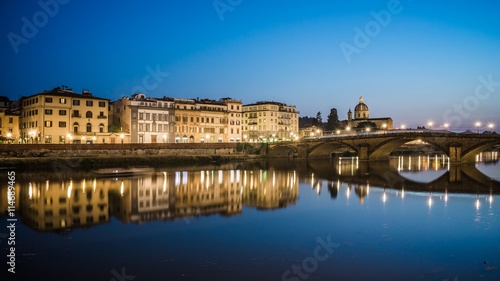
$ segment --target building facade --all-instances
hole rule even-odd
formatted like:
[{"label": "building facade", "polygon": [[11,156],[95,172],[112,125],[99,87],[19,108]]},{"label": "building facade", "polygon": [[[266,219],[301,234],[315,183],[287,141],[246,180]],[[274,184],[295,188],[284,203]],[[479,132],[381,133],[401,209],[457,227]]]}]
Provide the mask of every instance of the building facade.
[{"label": "building facade", "polygon": [[242,127],[243,131],[243,140],[251,142],[268,141],[285,141],[296,140],[299,138],[298,125],[299,113],[296,109],[296,106],[275,102],[262,101],[252,104],[243,105],[243,123]]},{"label": "building facade", "polygon": [[109,102],[107,99],[96,97],[87,90],[83,91],[79,94],[66,87],[59,87],[49,91],[47,91],[27,97],[23,97],[20,102],[21,107],[20,128],[20,143],[56,143],[60,144],[69,143],[114,143],[119,141],[120,135],[108,132],[108,108]]},{"label": "building facade", "polygon": [[19,125],[20,115],[20,111],[13,111],[0,109],[0,141],[3,143],[18,143],[20,139]]},{"label": "building facade", "polygon": [[174,131],[175,127],[174,112],[175,111],[173,99],[167,98],[148,98],[143,92],[132,96],[131,98],[125,97],[114,102],[112,106],[113,110],[113,124],[120,126],[120,131],[130,133],[130,143],[170,143],[174,142]]},{"label": "building facade", "polygon": [[241,101],[229,98],[225,98],[217,101],[205,99],[201,100],[197,99],[181,99],[175,98],[175,142],[180,143],[228,142],[236,142],[241,141],[241,127],[242,105]]}]

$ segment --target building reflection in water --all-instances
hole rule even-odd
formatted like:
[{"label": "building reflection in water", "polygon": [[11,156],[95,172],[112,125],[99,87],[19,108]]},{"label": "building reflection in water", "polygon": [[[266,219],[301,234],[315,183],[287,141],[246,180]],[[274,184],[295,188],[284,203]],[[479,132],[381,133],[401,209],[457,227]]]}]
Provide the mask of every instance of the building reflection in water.
[{"label": "building reflection in water", "polygon": [[[230,216],[242,213],[242,205],[259,209],[269,209],[282,208],[295,203],[298,197],[298,174],[294,171],[260,170],[240,170],[236,169],[226,170],[171,171],[155,172],[139,176],[119,178],[98,178],[70,179],[61,181],[53,180],[40,181],[34,180],[24,181],[19,178],[16,188],[17,202],[23,221],[31,227],[40,231],[56,231],[79,227],[87,227],[108,222],[111,216],[115,216],[122,221],[139,223],[157,220],[170,220],[216,214]],[[6,216],[7,202],[7,188],[2,188],[0,200],[2,216]]]},{"label": "building reflection in water", "polygon": [[109,204],[108,193],[110,186],[110,182],[104,181],[97,183],[97,179],[89,180],[84,179],[80,181],[69,180],[60,182],[47,180],[43,182],[41,181],[29,181],[26,186],[22,186],[20,193],[20,209],[24,222],[37,230],[46,231],[70,228],[75,227],[85,227],[107,222],[109,219]]},{"label": "building reflection in water", "polygon": [[[188,169],[179,171],[171,170],[152,172],[138,176],[118,178],[100,178],[93,175],[64,180],[36,180],[19,178],[16,184],[16,207],[25,223],[35,229],[42,231],[56,231],[79,227],[87,227],[109,222],[111,215],[126,223],[140,223],[149,221],[182,219],[217,214],[224,216],[232,216],[242,213],[243,206],[259,209],[270,209],[283,208],[296,203],[299,194],[299,178],[319,196],[325,185],[332,199],[336,199],[340,194],[350,200],[353,196],[359,200],[359,204],[364,204],[371,191],[371,186],[380,187],[375,189],[375,198],[380,197],[381,205],[396,198],[403,201],[407,195],[428,197],[426,201],[429,209],[440,202],[446,207],[453,193],[472,193],[477,195],[472,205],[477,210],[492,207],[494,195],[498,193],[498,185],[482,174],[468,171],[467,176],[460,176],[466,170],[466,166],[455,172],[456,167],[450,166],[448,158],[441,156],[430,156],[410,157],[396,157],[385,164],[362,163],[356,158],[342,158],[322,163],[308,162],[306,168],[297,165],[282,167],[270,165],[266,168],[234,169],[234,165],[215,169],[194,170]],[[401,176],[410,171],[434,171],[437,169],[447,171],[448,176],[442,176],[429,183],[414,182]],[[2,187],[0,191],[1,217],[7,216],[7,187]],[[484,161],[498,161],[498,153],[483,153],[478,157]],[[489,186],[483,184],[486,179]]]}]

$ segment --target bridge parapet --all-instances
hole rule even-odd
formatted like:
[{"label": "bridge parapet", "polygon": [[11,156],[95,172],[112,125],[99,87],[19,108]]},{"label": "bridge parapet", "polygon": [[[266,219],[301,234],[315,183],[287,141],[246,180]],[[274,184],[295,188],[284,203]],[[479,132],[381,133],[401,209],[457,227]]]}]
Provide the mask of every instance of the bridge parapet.
[{"label": "bridge parapet", "polygon": [[279,147],[286,146],[292,151],[295,151],[293,155],[300,158],[327,158],[331,157],[332,152],[340,146],[346,147],[358,154],[359,160],[374,160],[387,159],[394,150],[404,144],[411,141],[418,140],[429,143],[442,150],[442,154],[447,154],[450,158],[450,163],[473,162],[477,154],[495,145],[500,144],[500,135],[492,134],[456,133],[441,131],[419,130],[401,130],[399,131],[390,131],[369,133],[325,136],[305,139],[299,142],[279,143],[272,144],[274,149]]}]

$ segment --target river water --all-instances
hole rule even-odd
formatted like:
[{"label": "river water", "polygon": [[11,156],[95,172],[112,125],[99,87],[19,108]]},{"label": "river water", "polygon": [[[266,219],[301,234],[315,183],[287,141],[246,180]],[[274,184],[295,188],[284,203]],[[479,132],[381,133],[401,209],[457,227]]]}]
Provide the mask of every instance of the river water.
[{"label": "river water", "polygon": [[[115,170],[134,174],[114,174],[110,171],[87,172],[73,171],[42,173],[25,171],[16,173],[15,219],[15,274],[7,272],[9,265],[3,264],[2,280],[306,280],[500,280],[500,168],[498,152],[482,154],[475,165],[450,166],[445,156],[403,156],[380,162],[362,162],[355,158],[339,158],[306,162],[287,160],[237,163],[202,167],[188,167],[157,169]],[[7,187],[2,185],[0,244],[5,262],[9,253],[7,220],[12,219],[7,211]]]}]

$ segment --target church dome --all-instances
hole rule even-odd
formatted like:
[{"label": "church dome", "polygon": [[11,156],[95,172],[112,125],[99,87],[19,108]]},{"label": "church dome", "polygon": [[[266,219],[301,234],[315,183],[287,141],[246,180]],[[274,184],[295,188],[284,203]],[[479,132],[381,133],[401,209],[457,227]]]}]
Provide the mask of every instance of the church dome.
[{"label": "church dome", "polygon": [[364,103],[364,99],[361,97],[360,97],[358,105],[356,105],[355,110],[355,112],[360,111],[369,111],[369,110],[368,106]]}]

